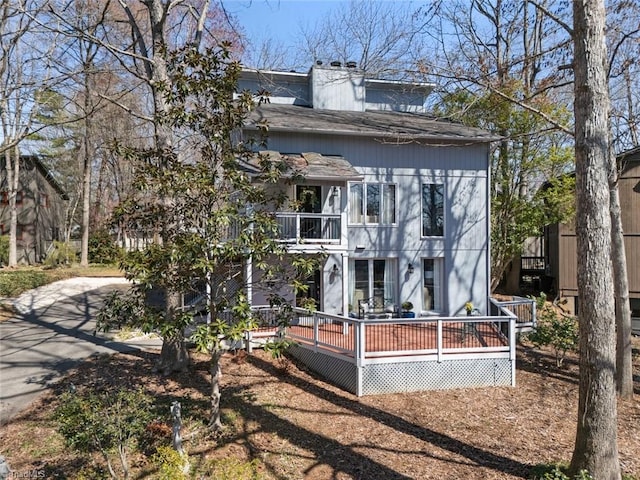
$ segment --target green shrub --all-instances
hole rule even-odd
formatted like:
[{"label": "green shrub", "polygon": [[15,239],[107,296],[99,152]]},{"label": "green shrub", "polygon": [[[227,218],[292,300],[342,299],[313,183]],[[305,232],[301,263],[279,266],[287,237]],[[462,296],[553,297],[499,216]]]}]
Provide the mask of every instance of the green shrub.
[{"label": "green shrub", "polygon": [[123,249],[119,248],[107,230],[101,229],[90,234],[88,246],[88,258],[90,263],[103,264],[116,264],[122,259]]},{"label": "green shrub", "polygon": [[8,265],[9,259],[9,235],[2,235],[0,238],[0,265]]},{"label": "green shrub", "polygon": [[185,479],[188,477],[184,472],[187,459],[182,456],[173,448],[166,446],[161,446],[153,456],[151,460],[153,464],[157,467],[158,473],[154,478],[158,480],[178,480]]},{"label": "green shrub", "polygon": [[588,472],[583,470],[572,478],[568,476],[566,466],[559,464],[541,464],[533,468],[531,478],[533,480],[593,480],[593,477]]},{"label": "green shrub", "polygon": [[66,265],[68,266],[76,262],[77,257],[77,253],[75,249],[71,244],[65,242],[55,241],[53,243],[53,249],[48,254],[44,262],[45,265],[50,268]]},{"label": "green shrub", "polygon": [[0,272],[0,296],[7,297],[14,297],[25,291],[44,285],[50,282],[49,278],[44,272],[36,270],[16,270],[12,271]]},{"label": "green shrub", "polygon": [[568,351],[576,351],[578,347],[579,336],[578,329],[578,321],[573,317],[563,317],[546,302],[546,296],[543,292],[536,300],[537,304],[537,319],[536,326],[533,331],[527,334],[526,338],[539,348],[542,346],[551,346],[554,350],[556,362],[556,366],[560,367]]},{"label": "green shrub", "polygon": [[115,391],[93,392],[67,392],[62,395],[59,404],[54,413],[57,428],[68,446],[82,453],[97,452],[101,454],[112,477],[117,478],[114,462],[114,457],[119,460],[123,476],[127,477],[129,469],[127,452],[135,448],[144,436],[146,428],[152,419],[151,398],[139,390],[120,389]]}]

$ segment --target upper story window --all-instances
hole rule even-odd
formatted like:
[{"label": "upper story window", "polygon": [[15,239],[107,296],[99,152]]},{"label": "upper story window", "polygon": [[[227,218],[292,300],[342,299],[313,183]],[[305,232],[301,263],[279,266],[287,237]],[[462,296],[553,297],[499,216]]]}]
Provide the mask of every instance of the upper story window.
[{"label": "upper story window", "polygon": [[352,183],[349,187],[349,219],[351,224],[368,224],[391,225],[396,223],[396,184],[374,183]]},{"label": "upper story window", "polygon": [[444,184],[422,184],[422,236],[444,236]]}]

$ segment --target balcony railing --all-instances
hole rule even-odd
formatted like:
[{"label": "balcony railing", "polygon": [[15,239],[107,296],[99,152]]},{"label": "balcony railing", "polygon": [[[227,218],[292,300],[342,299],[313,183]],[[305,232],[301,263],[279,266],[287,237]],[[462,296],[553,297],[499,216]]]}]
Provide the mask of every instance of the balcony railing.
[{"label": "balcony railing", "polygon": [[301,213],[277,213],[276,217],[279,227],[279,234],[280,240],[289,243],[339,244],[341,240],[341,219],[340,215],[331,214]]}]

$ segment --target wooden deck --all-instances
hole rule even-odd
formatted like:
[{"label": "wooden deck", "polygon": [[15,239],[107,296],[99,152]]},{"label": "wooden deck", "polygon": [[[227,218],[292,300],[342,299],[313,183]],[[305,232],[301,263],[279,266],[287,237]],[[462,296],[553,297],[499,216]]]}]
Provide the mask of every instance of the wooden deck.
[{"label": "wooden deck", "polygon": [[[365,325],[365,338],[364,347],[365,357],[381,356],[385,352],[394,356],[401,355],[406,352],[436,352],[438,347],[437,325],[433,323],[397,323],[379,325],[371,324]],[[457,322],[442,327],[442,348],[447,349],[481,350],[490,347],[504,347],[508,345],[507,338],[492,324],[487,323],[475,324]],[[335,351],[341,351],[345,353],[355,351],[355,343],[354,326],[349,326],[345,329],[343,325],[333,323],[318,325],[318,341],[325,349],[333,345]],[[314,344],[314,326],[293,326],[288,328],[288,332],[297,342]]]},{"label": "wooden deck", "polygon": [[[374,319],[355,319],[327,313],[294,308],[290,323],[284,330],[284,337],[295,342],[289,352],[315,371],[342,388],[359,396],[364,395],[449,388],[507,385],[515,385],[515,358],[516,316],[497,304],[497,314],[489,316],[437,317]],[[247,349],[263,343],[279,333],[275,326],[265,327],[247,333]],[[266,324],[275,325],[282,318],[271,314],[267,308],[259,316]]]}]

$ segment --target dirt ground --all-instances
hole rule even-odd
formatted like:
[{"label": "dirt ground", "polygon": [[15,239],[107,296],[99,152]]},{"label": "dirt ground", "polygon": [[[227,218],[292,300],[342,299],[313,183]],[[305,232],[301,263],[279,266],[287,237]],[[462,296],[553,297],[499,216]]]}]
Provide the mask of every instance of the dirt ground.
[{"label": "dirt ground", "polygon": [[[570,460],[575,436],[578,391],[576,357],[568,358],[565,368],[556,369],[551,352],[520,347],[516,388],[486,388],[356,397],[324,381],[293,361],[282,365],[260,350],[250,357],[243,353],[224,357],[222,403],[225,433],[215,437],[206,434],[202,422],[207,413],[208,364],[197,354],[188,373],[162,377],[150,374],[150,365],[158,353],[93,357],[70,375],[61,385],[19,416],[0,433],[0,451],[14,472],[44,472],[47,478],[73,478],[93,460],[65,450],[50,418],[59,393],[73,383],[77,388],[122,385],[141,386],[166,407],[167,416],[158,422],[169,422],[168,405],[175,399],[182,403],[185,445],[195,469],[214,458],[255,459],[260,478],[325,480],[460,479],[528,479],[535,464]],[[636,398],[619,402],[619,451],[624,473],[640,478],[640,352],[635,348]],[[154,478],[146,457],[132,459],[137,478]],[[168,426],[156,429],[163,443],[169,444]],[[193,478],[212,478],[203,473]]]}]

